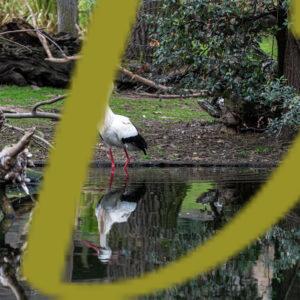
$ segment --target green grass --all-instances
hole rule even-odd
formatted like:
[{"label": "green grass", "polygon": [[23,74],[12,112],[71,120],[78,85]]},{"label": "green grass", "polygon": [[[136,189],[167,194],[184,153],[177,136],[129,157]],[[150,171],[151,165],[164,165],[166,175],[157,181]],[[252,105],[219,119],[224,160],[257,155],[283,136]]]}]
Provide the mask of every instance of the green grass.
[{"label": "green grass", "polygon": [[272,148],[267,146],[258,146],[255,148],[255,152],[258,154],[267,154],[271,152],[272,150]]},{"label": "green grass", "polygon": [[247,158],[248,157],[250,153],[249,150],[241,150],[238,152],[238,156],[241,158]]},{"label": "green grass", "polygon": [[181,206],[181,212],[187,212],[195,210],[205,210],[209,209],[209,206],[205,204],[195,202],[197,201],[195,200],[201,196],[201,195],[210,190],[214,187],[213,183],[209,182],[202,182],[200,183],[192,183],[190,186],[184,199]]},{"label": "green grass", "polygon": [[270,35],[271,36],[264,37],[261,42],[260,45],[261,50],[265,52],[265,53],[271,57],[276,60],[277,58],[278,49],[277,44],[276,38],[274,36]]},{"label": "green grass", "polygon": [[[145,120],[154,120],[163,122],[170,121],[183,121],[188,122],[194,120],[201,120],[212,121],[213,119],[205,112],[201,111],[196,99],[177,99],[171,100],[149,99],[129,99],[113,96],[111,100],[111,106],[114,112],[120,114],[125,115],[132,119],[133,122],[138,124]],[[15,106],[30,109],[35,103],[66,93],[66,90],[46,87],[34,89],[30,86],[23,87],[11,86],[0,86],[0,106]],[[31,126],[37,124],[48,124],[52,121],[37,119],[23,119],[21,120],[13,120],[13,123],[18,125]],[[64,101],[59,102],[48,106],[43,106],[43,110],[62,109]]]},{"label": "green grass", "polygon": [[138,122],[143,119],[147,120],[168,121],[186,121],[186,122],[199,119],[209,121],[214,120],[205,112],[201,111],[197,102],[196,99],[174,99],[170,100],[150,99],[143,99],[133,100],[113,97],[111,101],[111,106],[115,113],[125,115],[132,119],[134,122]]},{"label": "green grass", "polygon": [[[13,86],[0,86],[0,106],[13,106],[23,108],[27,108],[30,110],[35,103],[55,97],[55,96],[64,94],[66,91],[62,89],[58,89],[46,87],[35,89],[30,86],[23,87]],[[53,122],[47,119],[9,119],[10,123],[16,126],[25,127],[29,127],[41,125],[47,125],[54,124]],[[46,106],[43,107],[43,110],[48,111],[55,109],[60,109],[63,105],[63,100],[52,105]]]},{"label": "green grass", "polygon": [[[0,106],[11,105],[21,107],[30,107],[37,102],[49,99],[58,95],[64,94],[66,92],[62,89],[58,89],[47,87],[40,88],[34,89],[30,86],[23,87],[11,86],[0,86]],[[62,103],[60,102],[50,106],[53,108],[61,107]]]}]

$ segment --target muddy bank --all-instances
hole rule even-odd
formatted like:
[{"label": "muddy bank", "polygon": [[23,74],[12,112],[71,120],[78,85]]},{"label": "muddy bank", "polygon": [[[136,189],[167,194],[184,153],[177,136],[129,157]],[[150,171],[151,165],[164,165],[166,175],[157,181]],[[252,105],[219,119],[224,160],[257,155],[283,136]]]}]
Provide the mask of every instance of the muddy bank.
[{"label": "muddy bank", "polygon": [[[219,124],[213,124],[201,121],[191,122],[152,121],[148,120],[144,120],[140,125],[142,133],[147,141],[149,147],[147,157],[140,153],[131,153],[133,160],[142,166],[151,165],[161,166],[173,164],[188,166],[188,165],[205,166],[275,166],[279,163],[291,144],[292,139],[290,135],[286,135],[276,138],[265,133],[243,133],[227,132],[222,129]],[[48,157],[48,151],[44,148],[38,145],[33,142],[31,147],[35,161],[46,162]],[[11,129],[7,129],[1,132],[0,139],[0,145],[1,149],[5,144],[15,142],[17,136]],[[100,162],[108,162],[103,144],[98,139],[94,154],[93,160]],[[38,132],[46,139],[52,141],[53,139],[55,128],[47,125],[39,125]],[[116,161],[122,162],[125,158],[122,149],[114,149]],[[80,144],[80,133],[74,136]]]}]

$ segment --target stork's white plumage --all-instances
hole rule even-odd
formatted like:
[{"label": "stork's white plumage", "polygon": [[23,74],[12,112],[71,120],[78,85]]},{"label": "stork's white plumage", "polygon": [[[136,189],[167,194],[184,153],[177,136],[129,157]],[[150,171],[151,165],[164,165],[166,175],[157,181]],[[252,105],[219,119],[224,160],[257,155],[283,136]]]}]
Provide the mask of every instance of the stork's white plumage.
[{"label": "stork's white plumage", "polygon": [[106,111],[104,125],[99,129],[100,135],[105,145],[108,149],[108,154],[111,161],[111,167],[113,172],[115,169],[115,165],[113,156],[112,151],[112,147],[123,148],[126,156],[126,161],[123,169],[127,172],[127,167],[130,162],[130,158],[128,154],[127,150],[131,150],[135,151],[138,150],[142,150],[146,155],[147,144],[143,137],[139,133],[135,126],[131,123],[130,119],[124,116],[120,115],[114,114],[110,108],[108,107]]},{"label": "stork's white plumage", "polygon": [[136,186],[132,189],[128,189],[128,191],[123,190],[123,188],[114,190],[107,192],[99,202],[95,210],[95,214],[97,219],[98,224],[99,236],[99,246],[89,241],[82,241],[87,247],[95,250],[98,256],[99,260],[105,263],[109,262],[112,256],[112,251],[108,243],[108,236],[113,224],[118,223],[122,223],[127,222],[131,214],[136,210],[138,201],[143,197],[146,191],[146,187],[143,183],[142,185]]},{"label": "stork's white plumage", "polygon": [[123,223],[127,221],[131,214],[137,207],[137,203],[133,202],[120,201],[122,192],[117,191],[113,191],[104,196],[100,204],[96,207],[95,214],[98,222],[99,238],[100,245],[98,254],[98,258],[103,262],[108,262],[112,254],[112,252],[107,242],[107,237],[114,223]]}]

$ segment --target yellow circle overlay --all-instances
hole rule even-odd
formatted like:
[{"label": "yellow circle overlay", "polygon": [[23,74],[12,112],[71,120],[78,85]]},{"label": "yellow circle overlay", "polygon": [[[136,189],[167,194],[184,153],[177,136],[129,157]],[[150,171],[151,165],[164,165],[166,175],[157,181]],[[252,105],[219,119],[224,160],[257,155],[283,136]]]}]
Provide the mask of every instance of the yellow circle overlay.
[{"label": "yellow circle overlay", "polygon": [[[83,57],[79,62],[72,84],[71,91],[64,108],[64,114],[56,133],[56,146],[50,156],[50,163],[45,172],[45,176],[38,203],[35,209],[28,239],[28,247],[24,256],[23,273],[31,285],[42,293],[62,299],[95,299],[101,297],[105,299],[123,299],[156,292],[184,282],[221,264],[236,254],[262,234],[290,209],[300,197],[300,188],[298,176],[300,154],[300,140],[299,136],[281,164],[264,186],[250,202],[236,217],[212,238],[203,245],[190,252],[184,257],[162,268],[135,279],[108,284],[95,285],[66,283],[62,281],[66,256],[71,240],[77,202],[86,177],[97,135],[97,124],[103,121],[105,108],[107,104],[111,85],[122,53],[139,5],[139,0],[100,0],[95,10],[87,38],[82,53]],[[294,33],[300,36],[300,1],[295,1],[292,17]]]}]

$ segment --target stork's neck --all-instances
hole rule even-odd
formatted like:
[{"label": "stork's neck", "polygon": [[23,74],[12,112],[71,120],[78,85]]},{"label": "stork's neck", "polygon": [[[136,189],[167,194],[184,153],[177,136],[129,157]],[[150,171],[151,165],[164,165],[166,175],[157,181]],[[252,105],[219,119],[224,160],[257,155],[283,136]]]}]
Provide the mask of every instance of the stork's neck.
[{"label": "stork's neck", "polygon": [[100,247],[103,248],[108,248],[107,241],[107,234],[104,234],[100,233],[99,237]]},{"label": "stork's neck", "polygon": [[112,111],[110,107],[109,106],[106,108],[105,119],[105,124],[110,124],[112,121],[115,115]]}]

